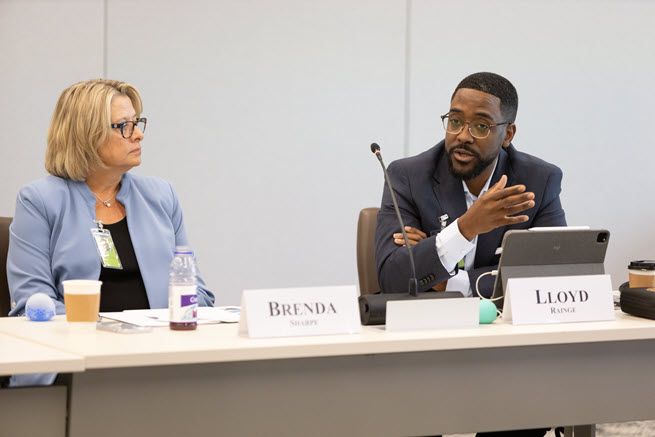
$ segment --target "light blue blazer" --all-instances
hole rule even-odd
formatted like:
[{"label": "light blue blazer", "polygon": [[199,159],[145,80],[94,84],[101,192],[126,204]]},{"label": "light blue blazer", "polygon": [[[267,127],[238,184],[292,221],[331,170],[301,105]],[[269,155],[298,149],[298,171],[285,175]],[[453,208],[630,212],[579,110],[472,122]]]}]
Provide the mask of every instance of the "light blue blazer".
[{"label": "light blue blazer", "polygon": [[[47,176],[22,188],[17,196],[16,211],[10,229],[10,237],[7,266],[7,273],[12,303],[11,315],[24,314],[27,299],[34,293],[44,292],[54,300],[58,314],[64,313],[62,280],[71,279],[99,279],[101,267],[100,260],[90,229],[94,227],[96,198],[86,184],[53,176]],[[123,177],[117,198],[125,207],[128,227],[151,308],[166,308],[168,304],[168,272],[175,246],[188,244],[183,221],[182,211],[176,195],[169,183],[157,178],[138,176],[127,173]],[[214,294],[207,289],[203,280],[199,277],[198,304],[212,307],[214,300]]]}]

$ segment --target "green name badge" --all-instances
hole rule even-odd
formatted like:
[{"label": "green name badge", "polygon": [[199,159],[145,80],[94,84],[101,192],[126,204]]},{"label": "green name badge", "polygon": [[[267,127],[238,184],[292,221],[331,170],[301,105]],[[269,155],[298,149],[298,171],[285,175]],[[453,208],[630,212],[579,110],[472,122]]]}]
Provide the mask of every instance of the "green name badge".
[{"label": "green name badge", "polygon": [[91,233],[94,239],[103,267],[108,268],[122,270],[122,265],[118,254],[109,230],[100,227],[98,228],[92,228]]}]

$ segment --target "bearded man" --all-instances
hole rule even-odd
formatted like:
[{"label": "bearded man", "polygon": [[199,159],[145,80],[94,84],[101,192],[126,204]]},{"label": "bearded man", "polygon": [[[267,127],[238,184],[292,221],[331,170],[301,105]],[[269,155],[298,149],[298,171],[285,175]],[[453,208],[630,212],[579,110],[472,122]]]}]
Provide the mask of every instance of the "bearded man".
[{"label": "bearded man", "polygon": [[[480,274],[497,268],[499,256],[496,252],[507,230],[549,226],[566,226],[566,221],[560,200],[562,172],[558,167],[528,154],[517,151],[511,142],[516,132],[516,119],[518,100],[516,89],[506,78],[493,73],[474,73],[462,80],[453,93],[448,112],[441,116],[446,135],[444,140],[421,154],[393,162],[388,169],[397,197],[416,264],[418,291],[460,291],[466,296],[478,296],[473,288]],[[385,184],[376,230],[376,260],[380,287],[383,292],[406,292],[411,274],[405,242],[401,233],[388,189]],[[480,283],[480,293],[488,298],[492,294],[493,278],[488,274]]]}]

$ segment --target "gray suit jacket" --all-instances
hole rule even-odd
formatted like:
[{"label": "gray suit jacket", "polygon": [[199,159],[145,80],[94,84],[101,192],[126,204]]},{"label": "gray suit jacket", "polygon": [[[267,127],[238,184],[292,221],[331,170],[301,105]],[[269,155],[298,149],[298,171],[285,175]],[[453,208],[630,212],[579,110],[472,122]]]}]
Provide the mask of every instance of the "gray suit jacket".
[{"label": "gray suit jacket", "polygon": [[[436,235],[440,229],[439,217],[448,213],[450,223],[467,211],[462,182],[451,175],[443,141],[430,149],[418,155],[393,162],[387,170],[395,188],[401,214],[406,226],[417,227],[430,236],[413,247],[419,291],[426,291],[438,283],[450,278],[450,274],[443,266],[437,254],[435,243]],[[508,148],[501,149],[498,162],[491,180],[490,187],[504,174],[508,176],[507,186],[522,184],[535,194],[535,207],[525,212],[530,219],[522,224],[502,227],[478,236],[474,268],[468,272],[470,281],[474,284],[479,275],[496,267],[499,257],[494,253],[500,245],[505,232],[510,229],[525,229],[538,226],[565,226],[566,222],[560,199],[562,173],[559,168],[538,158],[518,151],[510,144]],[[376,258],[379,282],[383,292],[407,292],[410,270],[407,249],[397,246],[393,241],[392,234],[400,230],[388,189],[385,185],[376,231]],[[481,293],[489,297],[492,292],[493,278],[482,278],[489,281],[481,280]]]}]

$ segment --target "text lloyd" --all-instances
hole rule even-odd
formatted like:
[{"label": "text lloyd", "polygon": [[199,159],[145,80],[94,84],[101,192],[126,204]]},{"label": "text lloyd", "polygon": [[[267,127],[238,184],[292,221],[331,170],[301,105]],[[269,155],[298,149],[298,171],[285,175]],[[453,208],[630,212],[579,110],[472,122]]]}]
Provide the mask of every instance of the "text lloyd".
[{"label": "text lloyd", "polygon": [[329,303],[325,304],[320,302],[302,303],[290,303],[292,304],[285,303],[281,304],[277,302],[269,302],[269,312],[271,317],[282,316],[302,316],[313,315],[336,314],[337,312],[333,304]]},{"label": "text lloyd", "polygon": [[536,292],[536,303],[539,304],[571,303],[580,302],[586,302],[589,298],[589,294],[584,290],[561,291],[557,292],[547,291],[543,296],[541,290],[537,289]]}]

